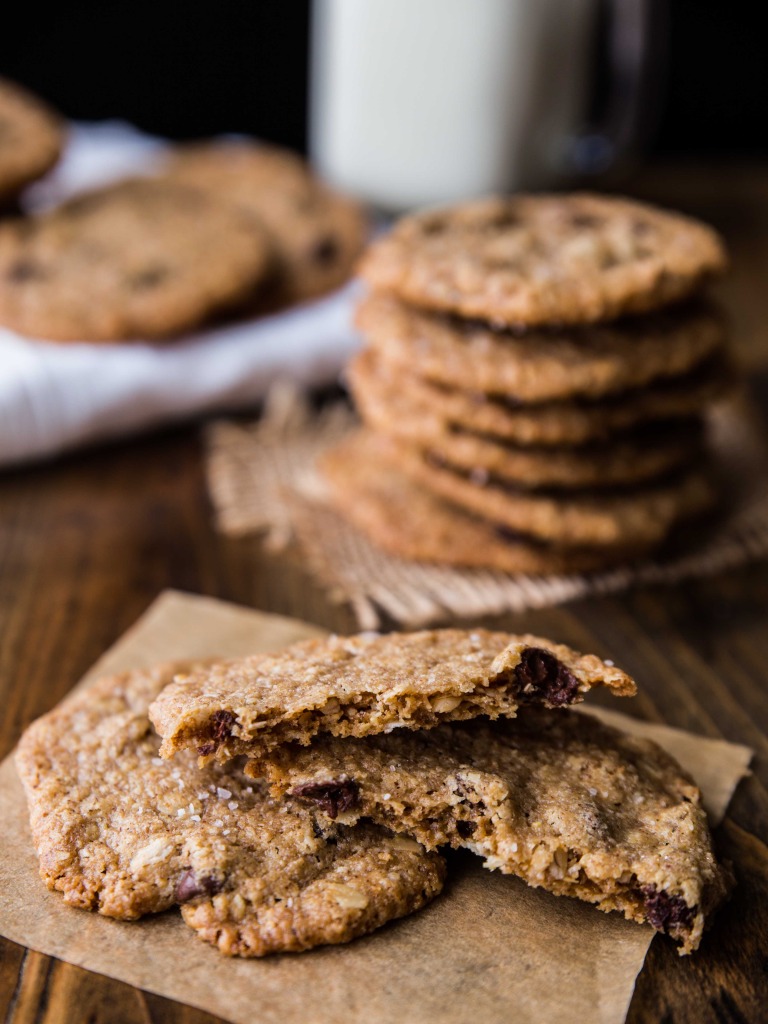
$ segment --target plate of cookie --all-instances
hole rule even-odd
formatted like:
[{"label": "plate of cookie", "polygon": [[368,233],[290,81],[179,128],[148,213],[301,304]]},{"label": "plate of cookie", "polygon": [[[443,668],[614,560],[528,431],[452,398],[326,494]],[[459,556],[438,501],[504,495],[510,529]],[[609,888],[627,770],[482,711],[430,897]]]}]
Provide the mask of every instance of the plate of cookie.
[{"label": "plate of cookie", "polygon": [[[367,238],[370,223],[362,206],[325,185],[298,155],[239,136],[174,147],[119,123],[61,126],[55,116],[9,85],[0,87],[0,117],[6,126],[0,151],[0,198],[7,212],[0,222],[0,337],[6,370],[0,390],[0,462],[12,462],[52,454],[88,441],[118,436],[170,420],[259,401],[277,378],[291,378],[306,386],[331,384],[356,344],[350,320],[352,268]],[[27,147],[9,142],[29,136]]]}]

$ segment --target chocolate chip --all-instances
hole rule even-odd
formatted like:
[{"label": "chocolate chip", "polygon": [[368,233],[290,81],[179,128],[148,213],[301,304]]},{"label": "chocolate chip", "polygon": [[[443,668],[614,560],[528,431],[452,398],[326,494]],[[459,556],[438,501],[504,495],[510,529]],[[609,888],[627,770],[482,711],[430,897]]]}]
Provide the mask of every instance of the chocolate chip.
[{"label": "chocolate chip", "polygon": [[342,813],[357,806],[359,799],[359,784],[351,779],[342,778],[325,782],[311,782],[299,785],[292,790],[290,795],[315,803],[333,819]]},{"label": "chocolate chip", "polygon": [[491,217],[480,225],[483,230],[505,230],[519,226],[519,219],[516,214],[509,210],[504,210]]},{"label": "chocolate chip", "polygon": [[223,884],[213,876],[198,876],[192,868],[188,868],[182,874],[175,887],[175,897],[178,903],[184,903],[203,895],[212,896],[221,891]]},{"label": "chocolate chip", "polygon": [[600,223],[600,219],[594,215],[583,213],[575,214],[571,217],[571,226],[578,228],[590,228],[595,227]]},{"label": "chocolate chip", "polygon": [[210,717],[213,724],[212,735],[213,740],[219,743],[223,742],[231,736],[231,729],[237,719],[233,712],[225,710],[218,710]]},{"label": "chocolate chip", "polygon": [[339,247],[337,239],[330,235],[322,238],[313,246],[310,252],[310,258],[313,263],[324,266],[328,266],[336,261],[339,255]]},{"label": "chocolate chip", "polygon": [[676,932],[682,929],[687,930],[691,928],[695,909],[687,905],[681,896],[671,895],[652,884],[640,887],[640,891],[649,922],[658,930],[667,933]]},{"label": "chocolate chip", "polygon": [[98,191],[93,192],[86,192],[68,201],[61,211],[68,216],[77,217],[97,210],[103,206],[105,202],[109,201],[108,194]]},{"label": "chocolate chip", "polygon": [[434,215],[423,220],[421,225],[421,229],[424,234],[428,236],[432,236],[440,234],[446,231],[449,226],[443,215]]},{"label": "chocolate chip", "polygon": [[197,746],[199,756],[208,756],[216,751],[231,735],[231,729],[236,721],[236,716],[232,712],[225,710],[217,710],[211,716],[210,721],[211,725],[209,730],[210,741]]},{"label": "chocolate chip", "polygon": [[549,652],[540,648],[530,647],[522,652],[519,664],[515,668],[515,680],[519,688],[517,698],[520,703],[544,703],[551,706],[560,706],[573,703],[577,696],[579,688],[578,681],[565,665]]},{"label": "chocolate chip", "polygon": [[477,828],[476,823],[464,820],[457,820],[456,827],[458,833],[461,838],[466,839],[470,838],[473,835]]},{"label": "chocolate chip", "polygon": [[503,524],[493,524],[494,531],[499,538],[506,542],[516,544],[529,542],[531,538],[523,532],[513,529]]},{"label": "chocolate chip", "polygon": [[147,290],[155,287],[162,282],[169,276],[170,272],[169,268],[164,266],[157,265],[149,267],[138,273],[132,276],[129,282],[130,287],[136,290]]},{"label": "chocolate chip", "polygon": [[46,277],[46,272],[40,265],[33,261],[28,259],[21,259],[12,264],[6,274],[7,280],[15,283],[19,283],[35,279],[40,279]]}]

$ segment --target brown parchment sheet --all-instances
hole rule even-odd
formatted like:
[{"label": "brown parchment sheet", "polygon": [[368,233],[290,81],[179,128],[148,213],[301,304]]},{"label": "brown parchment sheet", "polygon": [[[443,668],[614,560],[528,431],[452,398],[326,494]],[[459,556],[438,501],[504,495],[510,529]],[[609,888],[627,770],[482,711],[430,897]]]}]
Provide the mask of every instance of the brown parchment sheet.
[{"label": "brown parchment sheet", "polygon": [[[351,1024],[387,1024],[485,1022],[610,1024],[624,1019],[653,931],[575,901],[531,889],[517,880],[481,869],[479,860],[468,854],[457,857],[444,894],[426,909],[348,945],[248,961],[226,958],[196,937],[175,910],[137,922],[118,922],[65,906],[60,894],[49,892],[39,878],[28,825],[25,799],[10,757],[0,767],[0,815],[4,833],[0,849],[0,933],[19,944],[172,999],[204,1009],[239,1024]],[[84,687],[97,676],[170,659],[212,655],[235,656],[278,647],[322,632],[312,625],[199,597],[166,591],[78,685]],[[722,818],[737,781],[748,772],[749,748],[643,723],[611,711],[608,720],[630,731],[642,730],[679,757],[701,785],[714,824]]]}]

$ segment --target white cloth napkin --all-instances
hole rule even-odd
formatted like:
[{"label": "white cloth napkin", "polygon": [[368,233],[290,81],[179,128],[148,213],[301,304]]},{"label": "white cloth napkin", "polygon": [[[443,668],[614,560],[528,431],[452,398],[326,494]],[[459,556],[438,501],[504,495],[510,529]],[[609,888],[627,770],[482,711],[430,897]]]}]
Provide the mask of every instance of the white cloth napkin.
[{"label": "white cloth napkin", "polygon": [[[350,321],[357,287],[353,282],[333,294],[282,313],[206,330],[166,343],[133,342],[113,345],[58,344],[28,339],[0,327],[0,466],[48,456],[94,441],[125,435],[206,411],[242,408],[264,397],[275,380],[291,380],[302,386],[319,386],[333,382],[358,343]],[[167,145],[120,123],[73,126],[65,157],[54,173],[30,190],[25,204],[32,210],[48,206],[75,192],[125,174],[146,172]]]}]

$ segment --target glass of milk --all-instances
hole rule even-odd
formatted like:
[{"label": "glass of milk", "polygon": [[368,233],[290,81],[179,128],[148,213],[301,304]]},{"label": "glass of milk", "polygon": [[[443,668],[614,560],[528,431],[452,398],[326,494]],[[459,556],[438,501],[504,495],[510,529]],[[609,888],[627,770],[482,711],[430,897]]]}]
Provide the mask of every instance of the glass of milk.
[{"label": "glass of milk", "polygon": [[598,46],[599,0],[314,0],[310,110],[310,149],[313,160],[327,180],[387,210],[396,211],[491,193],[548,187],[578,172],[607,169],[631,144],[642,109],[640,99],[647,64],[650,0],[613,0],[609,25],[599,44],[608,50],[608,97],[602,97],[608,125],[586,129],[587,109]]}]

